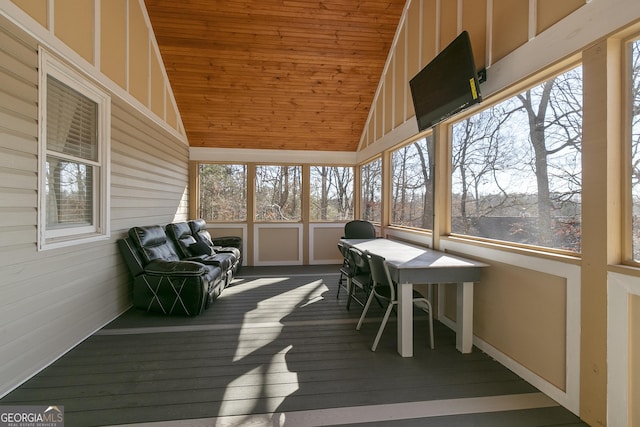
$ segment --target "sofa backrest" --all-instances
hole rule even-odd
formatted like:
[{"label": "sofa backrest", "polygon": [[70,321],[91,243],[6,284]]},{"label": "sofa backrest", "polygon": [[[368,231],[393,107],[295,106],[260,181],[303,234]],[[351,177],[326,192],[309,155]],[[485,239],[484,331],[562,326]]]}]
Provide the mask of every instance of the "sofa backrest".
[{"label": "sofa backrest", "polygon": [[181,259],[178,255],[174,246],[168,238],[163,227],[159,225],[134,227],[129,230],[129,236],[138,248],[142,260],[145,264],[156,259],[163,259],[169,261],[177,261]]},{"label": "sofa backrest", "polygon": [[199,255],[202,253],[196,253],[193,249],[197,242],[193,235],[190,227],[187,222],[170,223],[166,227],[166,231],[169,237],[172,239],[181,258],[186,258]]},{"label": "sofa backrest", "polygon": [[191,220],[188,224],[191,230],[191,234],[199,241],[204,243],[212,247],[214,246],[211,236],[206,227],[206,221],[203,219],[196,219],[195,220]]}]

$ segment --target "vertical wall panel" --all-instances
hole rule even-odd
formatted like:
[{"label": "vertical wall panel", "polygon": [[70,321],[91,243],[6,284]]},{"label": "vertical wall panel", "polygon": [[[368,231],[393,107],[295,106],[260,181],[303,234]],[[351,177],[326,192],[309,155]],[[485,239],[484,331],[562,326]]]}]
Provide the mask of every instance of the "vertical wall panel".
[{"label": "vertical wall panel", "polygon": [[553,0],[537,0],[537,23],[536,34],[540,33],[576,10],[586,4],[585,0],[565,0],[561,1]]},{"label": "vertical wall panel", "polygon": [[94,59],[93,55],[94,49],[94,1],[56,0],[54,3],[54,32],[56,36],[82,56],[86,60],[90,63],[94,64]]},{"label": "vertical wall panel", "polygon": [[110,0],[100,2],[101,20],[100,30],[101,34],[100,66],[103,73],[122,88],[126,90],[127,55],[126,57],[127,39],[127,5],[126,0]]},{"label": "vertical wall panel", "polygon": [[528,41],[529,0],[493,0],[493,17],[492,38],[493,43],[492,47],[492,58],[494,63]]},{"label": "vertical wall panel", "polygon": [[421,68],[430,62],[436,56],[436,39],[437,21],[438,17],[437,15],[436,0],[422,0],[422,26],[421,41],[422,45],[421,58]]},{"label": "vertical wall panel", "polygon": [[405,23],[405,31],[407,39],[407,49],[405,53],[407,59],[406,63],[407,83],[405,100],[406,104],[406,115],[405,120],[415,115],[412,99],[408,87],[410,79],[418,73],[421,69],[420,34],[420,26],[421,20],[420,9],[421,1],[412,1],[410,5]]},{"label": "vertical wall panel", "polygon": [[393,129],[393,117],[394,95],[394,61],[395,57],[391,59],[391,63],[384,77],[384,115],[384,122],[383,135],[387,133]]},{"label": "vertical wall panel", "polygon": [[45,28],[48,27],[47,20],[47,6],[48,0],[12,0],[12,1]]},{"label": "vertical wall panel", "polygon": [[439,18],[440,28],[440,33],[439,52],[443,49],[457,36],[458,32],[457,14],[458,10],[457,5],[457,1],[449,0],[440,1],[440,14]]},{"label": "vertical wall panel", "polygon": [[176,110],[172,101],[171,92],[168,88],[165,88],[165,109],[166,107],[165,115],[165,119],[168,124],[173,128],[178,129],[177,114]]},{"label": "vertical wall panel", "polygon": [[485,66],[486,50],[486,23],[487,7],[486,0],[463,0],[462,21],[462,29],[468,31],[471,41],[476,68],[480,69]]},{"label": "vertical wall panel", "polygon": [[159,118],[165,119],[165,94],[164,77],[162,71],[162,63],[156,54],[152,51],[151,58],[151,66],[150,73],[151,81],[150,108]]},{"label": "vertical wall panel", "polygon": [[392,129],[403,123],[405,120],[405,111],[406,97],[408,93],[408,81],[405,63],[407,54],[406,49],[406,27],[405,27],[399,37],[396,48],[396,54],[394,57],[394,91],[393,108],[394,112],[392,125]]},{"label": "vertical wall panel", "polygon": [[129,92],[145,106],[149,106],[149,89],[148,85],[149,77],[149,33],[141,10],[137,1],[129,1],[129,54],[128,58],[129,64]]},{"label": "vertical wall panel", "polygon": [[[567,287],[565,278],[497,262],[493,260],[484,260],[490,263],[491,267],[483,271],[482,282],[475,288],[474,303],[474,334],[528,368],[562,390],[566,390],[566,343]],[[544,306],[544,316],[539,310]]]}]

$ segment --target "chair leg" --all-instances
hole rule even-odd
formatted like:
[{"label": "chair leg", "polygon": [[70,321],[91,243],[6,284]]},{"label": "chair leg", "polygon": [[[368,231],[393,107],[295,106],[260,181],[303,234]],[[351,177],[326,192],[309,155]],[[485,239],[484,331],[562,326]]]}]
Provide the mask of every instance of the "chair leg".
[{"label": "chair leg", "polygon": [[433,321],[433,317],[431,307],[428,314],[429,318],[430,339],[430,348],[433,349],[434,349],[434,340]]},{"label": "chair leg", "polygon": [[375,351],[385,327],[391,312],[394,304],[390,303],[388,306],[377,334],[373,344],[371,348],[372,351]]},{"label": "chair leg", "polygon": [[341,273],[340,276],[338,284],[338,288],[336,298],[339,299],[340,291],[342,287],[343,277],[344,279],[344,273]]},{"label": "chair leg", "polygon": [[361,315],[358,323],[356,327],[356,330],[360,330],[361,326],[369,308],[371,303],[374,296],[374,292],[371,292]]},{"label": "chair leg", "polygon": [[347,303],[346,307],[348,311],[350,307],[351,300],[353,297],[354,292],[354,288],[352,282],[350,278],[347,278]]}]

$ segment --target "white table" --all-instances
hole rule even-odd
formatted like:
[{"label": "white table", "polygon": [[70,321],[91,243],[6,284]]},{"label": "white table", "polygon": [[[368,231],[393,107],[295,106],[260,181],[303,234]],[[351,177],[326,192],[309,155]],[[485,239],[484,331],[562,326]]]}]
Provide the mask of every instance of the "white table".
[{"label": "white table", "polygon": [[457,283],[456,348],[463,353],[470,353],[472,349],[473,327],[473,283],[479,281],[482,268],[489,266],[484,263],[467,259],[440,251],[415,246],[387,239],[342,239],[345,245],[350,246],[382,256],[386,259],[392,279],[398,284],[398,353],[404,357],[413,357],[413,284],[436,284]]}]

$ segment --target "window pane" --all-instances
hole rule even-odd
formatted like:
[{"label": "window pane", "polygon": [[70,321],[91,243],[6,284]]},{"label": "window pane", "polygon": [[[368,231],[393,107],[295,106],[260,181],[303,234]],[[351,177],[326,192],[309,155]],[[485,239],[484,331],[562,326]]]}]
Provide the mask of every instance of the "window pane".
[{"label": "window pane", "polygon": [[454,125],[452,143],[452,231],[455,233],[578,252],[580,251],[581,197],[582,68],[576,68],[551,79],[518,95]]},{"label": "window pane", "polygon": [[427,229],[433,229],[433,191],[434,151],[433,137],[430,135],[400,149],[392,152],[392,224]]},{"label": "window pane", "polygon": [[246,221],[247,201],[246,185],[247,177],[247,166],[234,164],[200,164],[199,169],[200,196],[199,205],[199,217],[209,221]]},{"label": "window pane", "polygon": [[256,221],[301,221],[301,166],[256,166]]},{"label": "window pane", "polygon": [[56,229],[90,225],[93,225],[93,167],[82,164],[66,161],[47,156],[46,169],[46,178],[45,187],[47,204],[46,208],[47,224],[47,229]]},{"label": "window pane", "polygon": [[361,196],[362,204],[361,209],[362,219],[377,222],[381,222],[381,200],[382,178],[382,162],[380,158],[364,165],[360,168],[361,174],[361,186],[362,192]]},{"label": "window pane", "polygon": [[632,233],[633,259],[640,262],[640,40],[636,40],[632,45],[632,64],[631,111],[631,157],[632,164],[631,171],[631,184],[633,211]]},{"label": "window pane", "polygon": [[98,107],[95,102],[52,77],[48,75],[47,84],[47,149],[78,158],[94,161],[97,161],[97,122]]},{"label": "window pane", "polygon": [[353,168],[349,167],[313,166],[310,169],[310,220],[315,221],[330,220],[334,221],[349,220],[353,219]]}]

